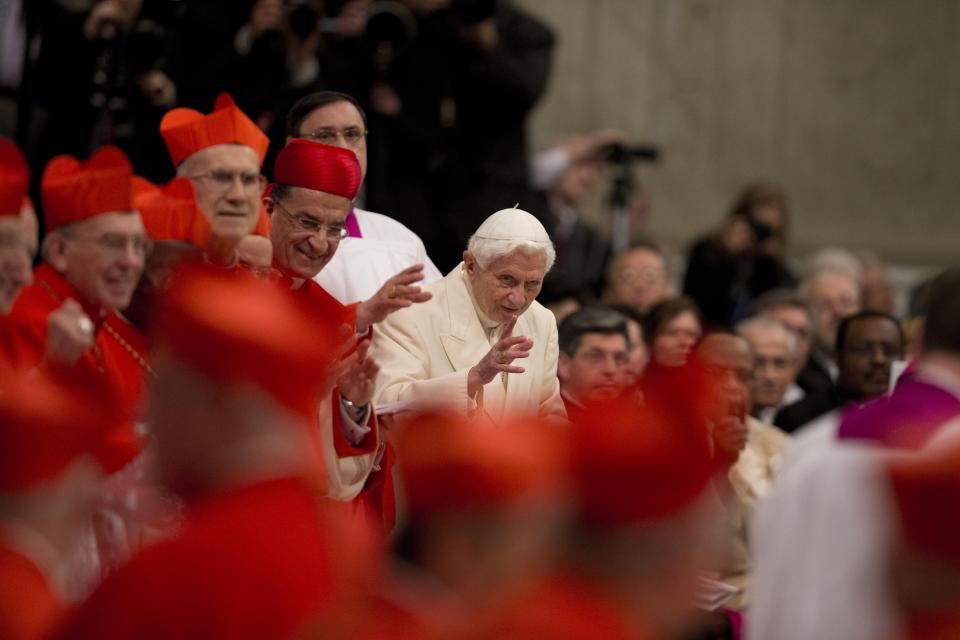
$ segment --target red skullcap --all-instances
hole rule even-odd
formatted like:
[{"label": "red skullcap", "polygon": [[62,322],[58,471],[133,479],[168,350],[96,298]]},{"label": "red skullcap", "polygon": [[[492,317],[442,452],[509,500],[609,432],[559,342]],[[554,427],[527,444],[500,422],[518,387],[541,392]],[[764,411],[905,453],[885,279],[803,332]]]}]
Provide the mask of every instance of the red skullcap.
[{"label": "red skullcap", "polygon": [[277,184],[300,187],[332,194],[344,197],[352,201],[358,192],[361,181],[360,166],[355,154],[349,150],[302,139],[294,139],[280,151],[275,164],[274,179]]},{"label": "red skullcap", "polygon": [[519,421],[498,427],[472,422],[462,418],[427,415],[405,426],[398,444],[399,467],[410,511],[416,518],[445,513],[502,508],[525,500],[558,496],[563,489],[565,429],[531,420]]},{"label": "red skullcap", "polygon": [[55,157],[48,164],[41,180],[41,191],[47,232],[61,226],[91,218],[104,213],[134,211],[131,183],[132,167],[125,154],[118,147],[107,146],[99,148],[85,163],[65,154]]},{"label": "red skullcap", "polygon": [[160,133],[164,140],[175,166],[179,166],[186,158],[203,149],[217,144],[239,144],[252,148],[258,155],[262,164],[269,145],[269,138],[236,105],[229,93],[221,93],[216,99],[213,112],[205,115],[196,110],[185,108],[176,108],[166,113],[160,123]]},{"label": "red skullcap", "polygon": [[899,516],[901,530],[911,548],[933,558],[949,562],[960,567],[960,446],[955,442],[944,442],[936,448],[890,462],[889,475],[893,497]]},{"label": "red skullcap", "polygon": [[165,346],[179,360],[223,385],[251,384],[262,389],[282,404],[313,421],[321,388],[336,357],[335,346],[342,338],[327,316],[317,312],[309,301],[293,295],[269,281],[257,278],[243,269],[225,271],[202,265],[189,265],[175,275],[156,320],[157,342]]},{"label": "red skullcap", "polygon": [[0,491],[11,492],[26,490],[55,478],[81,455],[92,455],[108,473],[117,468],[114,447],[118,438],[125,438],[124,422],[107,393],[83,379],[64,372],[45,370],[20,379],[0,392],[0,449],[4,455],[4,464],[0,466]]},{"label": "red skullcap", "polygon": [[577,495],[581,517],[585,523],[602,526],[620,526],[664,519],[680,513],[697,499],[707,487],[716,469],[712,460],[706,431],[689,428],[689,423],[671,421],[659,412],[627,402],[595,406],[588,417],[574,424],[571,448],[573,481]]},{"label": "red skullcap", "polygon": [[19,148],[11,140],[4,138],[0,138],[0,216],[18,216],[25,201],[29,179],[29,170],[25,159]]},{"label": "red skullcap", "polygon": [[133,180],[134,206],[140,211],[146,231],[153,240],[160,241],[173,240],[187,242],[201,249],[205,247],[210,237],[211,229],[209,222],[200,209],[196,201],[194,188],[190,180],[184,177],[175,178],[162,188],[136,175]]}]

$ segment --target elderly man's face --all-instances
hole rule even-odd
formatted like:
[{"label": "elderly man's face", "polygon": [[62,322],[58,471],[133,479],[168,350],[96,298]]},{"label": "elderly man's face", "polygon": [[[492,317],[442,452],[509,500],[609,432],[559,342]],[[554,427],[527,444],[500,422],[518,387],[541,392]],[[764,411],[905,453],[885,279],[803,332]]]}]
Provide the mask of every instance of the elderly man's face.
[{"label": "elderly man's face", "polygon": [[808,301],[814,313],[817,343],[825,350],[832,352],[835,346],[837,329],[842,319],[860,310],[860,295],[858,286],[854,279],[846,275],[837,273],[825,273],[810,281],[807,289]]},{"label": "elderly man's face", "polygon": [[5,314],[9,312],[20,289],[32,282],[31,263],[36,254],[37,242],[36,215],[30,207],[29,212],[25,209],[20,217],[10,216],[0,217],[0,314]]},{"label": "elderly man's face", "polygon": [[291,187],[289,196],[279,201],[267,200],[267,209],[271,216],[271,238],[276,263],[288,274],[310,280],[331,260],[339,244],[351,203],[346,197],[298,187]]},{"label": "elderly man's face", "polygon": [[354,105],[347,101],[338,101],[312,111],[301,123],[298,133],[298,137],[314,140],[324,144],[349,149],[356,154],[361,170],[361,179],[365,176],[367,165],[366,132],[362,116]]},{"label": "elderly man's face", "polygon": [[668,296],[668,291],[665,264],[662,255],[648,249],[638,247],[618,257],[611,284],[611,293],[614,302],[629,304],[642,313],[646,313],[653,306]]},{"label": "elderly man's face", "polygon": [[543,252],[530,252],[519,250],[494,260],[483,269],[469,251],[464,253],[465,268],[477,303],[483,313],[492,320],[501,323],[508,322],[512,316],[519,316],[529,308],[541,290],[546,268],[546,257]]},{"label": "elderly man's face", "polygon": [[744,332],[754,354],[754,368],[751,386],[751,396],[755,407],[779,407],[787,391],[795,376],[796,369],[787,328],[779,329],[756,327]]},{"label": "elderly man's face", "polygon": [[100,215],[73,225],[57,234],[56,241],[48,257],[51,264],[72,286],[89,300],[109,309],[123,310],[128,306],[143,269],[149,244],[140,215],[136,212],[114,212]]},{"label": "elderly man's face", "polygon": [[613,400],[623,392],[626,380],[625,371],[629,359],[627,339],[621,334],[586,333],[581,337],[581,341],[573,355],[561,354],[558,369],[559,376],[563,390],[572,398],[581,403],[592,403]]},{"label": "elderly man's face", "polygon": [[195,186],[198,204],[211,223],[211,233],[216,237],[237,241],[253,232],[260,214],[260,201],[264,186],[264,181],[260,174],[259,156],[252,148],[237,144],[220,144],[206,148],[190,156],[180,168],[179,174],[188,176]]},{"label": "elderly man's face", "polygon": [[795,357],[795,364],[798,373],[807,363],[812,345],[813,335],[813,329],[809,315],[805,309],[790,305],[785,305],[768,310],[767,315],[782,322],[795,336],[797,347]]}]

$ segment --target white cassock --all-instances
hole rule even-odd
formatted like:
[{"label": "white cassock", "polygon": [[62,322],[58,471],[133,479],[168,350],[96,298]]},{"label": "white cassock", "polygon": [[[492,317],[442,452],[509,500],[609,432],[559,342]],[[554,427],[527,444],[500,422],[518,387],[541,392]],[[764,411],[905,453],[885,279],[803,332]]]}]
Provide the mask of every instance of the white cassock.
[{"label": "white cassock", "polygon": [[343,239],[329,263],[313,279],[341,303],[346,305],[369,299],[379,290],[388,279],[404,269],[416,264],[424,264],[424,285],[440,280],[442,275],[427,254],[421,238],[403,224],[387,216],[355,208],[353,212],[360,229],[361,237],[347,237]]},{"label": "white cassock", "polygon": [[753,565],[751,617],[747,640],[871,640],[901,637],[902,625],[889,583],[889,554],[895,534],[894,511],[881,466],[887,454],[878,447],[838,442],[827,426],[801,434],[785,453],[783,470],[771,492],[759,502],[752,530]]},{"label": "white cassock", "polygon": [[370,354],[380,365],[375,395],[378,412],[398,412],[402,410],[447,409],[463,414],[475,410],[496,424],[507,415],[566,416],[557,378],[558,335],[555,316],[536,301],[518,318],[513,334],[526,336],[534,341],[530,357],[514,363],[525,367],[525,373],[499,375],[486,385],[475,399],[469,399],[467,391],[468,371],[483,358],[498,339],[503,327],[482,318],[473,301],[463,262],[441,280],[425,288],[434,295],[429,301],[402,309],[375,325]]}]

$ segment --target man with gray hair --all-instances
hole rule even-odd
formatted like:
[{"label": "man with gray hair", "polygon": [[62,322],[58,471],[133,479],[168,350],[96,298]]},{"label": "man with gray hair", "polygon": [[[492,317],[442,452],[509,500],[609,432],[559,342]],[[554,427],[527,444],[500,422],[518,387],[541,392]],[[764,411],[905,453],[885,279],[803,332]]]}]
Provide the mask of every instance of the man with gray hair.
[{"label": "man with gray hair", "polygon": [[753,376],[749,385],[753,409],[752,414],[762,422],[768,424],[773,424],[773,419],[779,409],[800,399],[803,395],[802,390],[794,383],[796,372],[797,338],[785,324],[775,318],[761,315],[752,317],[739,323],[736,328],[737,333],[747,340],[754,354]]},{"label": "man with gray hair", "polygon": [[371,355],[380,365],[374,397],[381,413],[441,408],[462,413],[475,412],[496,424],[509,415],[565,415],[557,378],[558,338],[555,317],[535,300],[555,259],[554,247],[542,224],[530,213],[517,209],[504,209],[493,214],[485,220],[469,240],[462,262],[442,280],[424,288],[434,296],[427,302],[399,310],[374,327]]}]

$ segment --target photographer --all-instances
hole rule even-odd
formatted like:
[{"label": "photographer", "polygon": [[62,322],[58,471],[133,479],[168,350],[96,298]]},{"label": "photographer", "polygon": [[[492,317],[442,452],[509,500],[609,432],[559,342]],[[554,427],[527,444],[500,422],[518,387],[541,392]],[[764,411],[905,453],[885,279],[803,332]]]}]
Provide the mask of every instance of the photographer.
[{"label": "photographer", "polygon": [[796,281],[785,263],[788,221],[788,205],[785,193],[774,184],[756,183],[746,186],[740,193],[724,222],[718,230],[696,242],[691,249],[682,292],[696,301],[708,326],[727,328],[750,315],[757,297],[769,290],[792,287]]},{"label": "photographer", "polygon": [[180,3],[173,0],[163,0],[147,3],[142,0],[95,0],[91,2],[65,2],[61,0],[37,0],[25,4],[28,33],[32,41],[40,41],[39,51],[29,59],[24,76],[21,112],[27,114],[28,138],[33,144],[26,149],[34,168],[39,168],[52,156],[62,152],[86,157],[97,146],[113,143],[126,150],[140,173],[155,179],[167,177],[169,171],[163,160],[163,146],[156,129],[162,113],[176,103],[178,91],[170,64],[170,53],[176,46],[172,33]]}]

